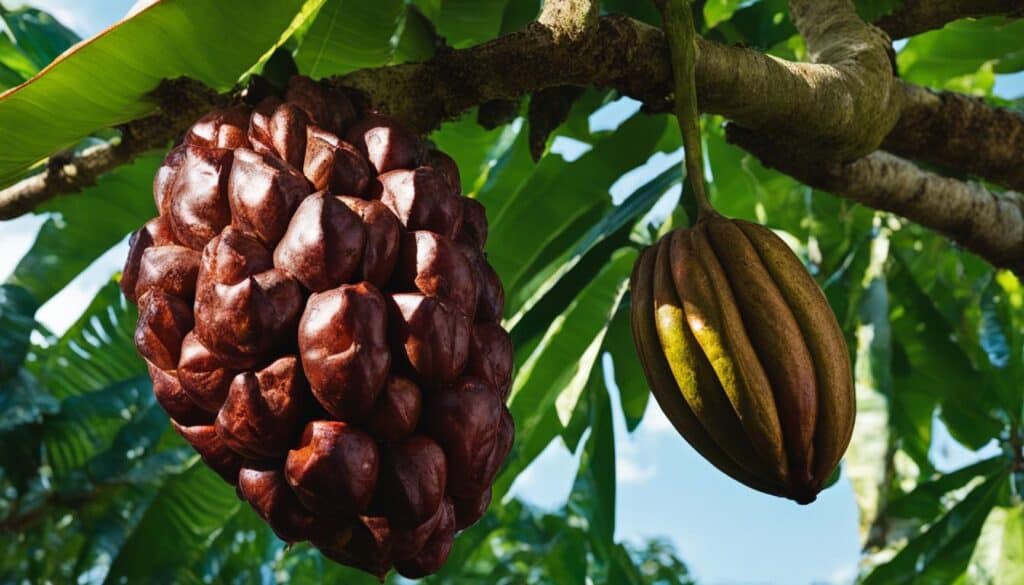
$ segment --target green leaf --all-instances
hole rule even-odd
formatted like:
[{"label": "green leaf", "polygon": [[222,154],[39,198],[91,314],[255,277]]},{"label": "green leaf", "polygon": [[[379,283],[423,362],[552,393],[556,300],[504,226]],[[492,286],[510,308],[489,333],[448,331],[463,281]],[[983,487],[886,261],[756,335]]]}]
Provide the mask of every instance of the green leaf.
[{"label": "green leaf", "polygon": [[[878,566],[861,582],[865,585],[892,584],[920,582],[949,583],[966,569],[968,558],[985,520],[1000,495],[1007,487],[1007,470],[1001,470],[987,477],[985,481],[976,487],[938,521],[931,525],[922,533],[913,538],[889,561]],[[927,580],[922,575],[930,570],[932,574]],[[943,575],[935,575],[941,567]],[[962,554],[966,547],[967,557]],[[940,567],[931,567],[936,562]]]},{"label": "green leaf", "polygon": [[743,4],[744,0],[707,0],[704,4],[703,10],[706,28],[713,28],[719,23],[730,19],[735,11]]},{"label": "green leaf", "polygon": [[0,34],[0,81],[5,89],[18,85],[38,72],[39,68],[26,57],[15,45],[8,36]]},{"label": "green leaf", "polygon": [[990,475],[1006,467],[1008,463],[1004,455],[995,456],[927,481],[921,482],[910,492],[896,497],[889,501],[885,511],[887,517],[916,518],[929,522],[944,511],[943,496],[960,489],[976,478]]},{"label": "green leaf", "polygon": [[541,4],[541,0],[512,0],[508,2],[502,19],[501,34],[505,34],[511,32],[520,30],[530,22],[537,19],[539,15]]},{"label": "green leaf", "polygon": [[866,22],[873,22],[886,15],[891,13],[903,4],[903,0],[856,0],[856,6],[859,16]]},{"label": "green leaf", "polygon": [[458,163],[464,194],[473,194],[482,187],[487,178],[496,158],[510,146],[519,133],[509,125],[492,130],[486,130],[476,123],[476,110],[474,109],[454,121],[448,122],[430,136],[435,145],[454,159]]},{"label": "green leaf", "polygon": [[222,531],[238,509],[239,502],[233,488],[212,472],[195,457],[196,463],[187,471],[166,481],[113,562],[105,582],[147,582],[155,576],[174,574],[178,568],[197,562]]},{"label": "green leaf", "polygon": [[648,2],[632,0],[603,0],[602,5],[607,13],[623,13],[635,19],[657,26],[661,27],[661,17],[654,2]]},{"label": "green leaf", "polygon": [[47,462],[52,469],[54,477],[62,479],[72,472],[83,468],[91,459],[112,446],[118,433],[124,425],[149,407],[154,401],[151,384],[147,376],[139,376],[90,393],[71,397],[61,403],[60,413],[52,417],[43,428],[43,440]]},{"label": "green leaf", "polygon": [[1010,585],[1024,582],[1024,506],[1018,504],[1011,507],[997,507],[993,508],[983,526],[966,573],[969,583],[988,583],[996,585]]},{"label": "green leaf", "polygon": [[591,402],[591,431],[583,452],[577,475],[567,505],[569,512],[587,521],[584,527],[595,555],[605,567],[610,563],[614,544],[616,485],[616,460],[614,430],[609,396],[602,384],[592,385]]},{"label": "green leaf", "polygon": [[46,358],[42,366],[42,381],[57,397],[62,398],[89,393],[113,383],[146,374],[147,370],[143,361],[138,357],[134,343],[134,331],[137,315],[136,307],[127,302],[116,283],[111,281],[100,290],[81,316],[46,354]]},{"label": "green leaf", "polygon": [[943,87],[956,78],[977,72],[987,63],[991,63],[995,73],[1010,73],[1024,67],[1024,51],[1019,40],[1024,36],[1024,21],[1012,21],[999,17],[973,20],[961,20],[950,23],[943,28],[913,37],[902,50],[897,57],[901,77],[909,82],[936,87]]},{"label": "green leaf", "polygon": [[[570,246],[551,246],[544,250],[553,249],[557,252],[546,257],[543,252],[527,273],[527,280],[510,284],[510,289],[514,291],[507,300],[506,313],[511,315],[508,320],[513,327],[530,309],[579,263],[585,255],[606,239],[649,211],[654,204],[670,189],[681,181],[679,169],[673,166],[640,187],[617,206],[612,207],[610,211],[602,214],[597,221],[578,222],[580,235],[576,236],[573,229],[567,227],[563,239],[574,240]],[[600,205],[607,203],[599,199],[595,202]],[[603,205],[595,209],[605,209]]]},{"label": "green leaf", "polygon": [[30,344],[30,335],[37,325],[33,317],[37,307],[35,300],[27,290],[21,287],[10,285],[0,285],[0,388],[3,388],[4,381],[13,376],[24,361]]},{"label": "green leaf", "polygon": [[[438,33],[445,38],[450,46],[460,48],[478,44],[496,37],[500,32],[506,5],[509,0],[439,0],[440,10],[427,8],[423,11],[431,16]],[[417,5],[429,4],[429,1],[416,0]]]},{"label": "green leaf", "polygon": [[864,276],[864,294],[859,304],[856,355],[854,370],[856,393],[857,419],[851,443],[845,458],[845,471],[852,485],[860,512],[860,526],[862,536],[866,535],[868,528],[882,510],[888,489],[888,473],[891,462],[892,425],[888,399],[892,395],[891,362],[891,332],[889,324],[889,306],[890,300],[884,273],[884,267],[888,254],[888,238],[881,233],[872,243],[871,260]]},{"label": "green leaf", "polygon": [[632,249],[625,249],[614,255],[607,267],[581,291],[574,302],[552,322],[543,338],[519,369],[513,387],[509,407],[517,424],[517,444],[510,459],[495,485],[495,500],[499,500],[514,479],[559,433],[562,426],[555,414],[554,407],[560,395],[579,395],[586,384],[597,361],[599,352],[610,321],[627,287],[629,275],[638,253]]},{"label": "green leaf", "polygon": [[[251,0],[242,11],[234,4],[201,0],[163,0],[72,50],[31,81],[0,97],[0,143],[19,145],[0,154],[0,188],[16,180],[33,165],[53,153],[73,145],[96,130],[109,127],[150,114],[157,105],[146,97],[163,80],[187,75],[221,91],[231,88],[244,73],[277,44],[305,4],[317,5],[323,0]],[[231,31],[230,42],[225,42],[225,31]]]},{"label": "green leaf", "polygon": [[714,31],[726,43],[741,43],[762,50],[767,50],[792,37],[797,31],[788,17],[788,7],[787,0],[761,0],[749,4],[735,11],[729,20],[720,22]]},{"label": "green leaf", "polygon": [[[921,290],[911,276],[901,254],[897,254],[890,280],[890,288],[899,300],[892,323],[894,334],[899,339],[905,358],[895,372],[900,391],[896,398],[900,401],[914,396],[930,404],[937,398],[941,400],[943,418],[952,434],[964,444],[976,449],[981,447],[1002,430],[1003,424],[992,415],[998,404],[990,392],[979,396],[976,390],[980,381],[986,387],[994,386],[993,382],[974,366],[957,340],[954,330],[939,311],[929,296]],[[903,427],[903,435],[913,437],[912,427],[917,427],[918,433],[915,459],[924,461],[927,457],[932,414],[929,409]]]},{"label": "green leaf", "polygon": [[526,181],[520,183],[514,193],[495,207],[494,202],[484,202],[492,212],[488,252],[490,261],[511,291],[524,275],[525,271],[551,241],[592,206],[606,203],[610,187],[623,173],[645,162],[660,137],[666,131],[666,116],[635,116],[577,160],[570,163],[560,157],[551,155],[545,157]]},{"label": "green leaf", "polygon": [[152,181],[163,157],[163,153],[150,153],[101,177],[96,185],[74,196],[62,197],[51,201],[39,208],[38,212],[52,214],[41,228],[34,244],[18,264],[8,282],[27,288],[39,303],[43,303],[62,289],[93,261],[156,214],[152,193]]},{"label": "green leaf", "polygon": [[301,72],[316,79],[350,72],[359,69],[383,65],[390,61],[397,43],[399,29],[404,17],[405,7],[402,0],[326,0],[296,51],[295,58]]},{"label": "green leaf", "polygon": [[35,8],[25,7],[10,11],[0,9],[0,16],[18,48],[35,66],[37,70],[46,66],[73,45],[80,41],[80,37],[61,23],[48,13]]},{"label": "green leaf", "polygon": [[610,353],[614,366],[614,378],[618,387],[621,405],[625,419],[627,429],[631,432],[637,428],[642,420],[650,398],[650,392],[645,375],[635,349],[630,321],[630,298],[627,294],[620,306],[610,326],[605,343],[606,350]]},{"label": "green leaf", "polygon": [[44,415],[51,414],[57,411],[59,407],[59,401],[48,393],[39,384],[33,376],[24,370],[19,370],[15,375],[3,383],[0,387],[0,432],[12,430],[24,424],[40,422]]}]

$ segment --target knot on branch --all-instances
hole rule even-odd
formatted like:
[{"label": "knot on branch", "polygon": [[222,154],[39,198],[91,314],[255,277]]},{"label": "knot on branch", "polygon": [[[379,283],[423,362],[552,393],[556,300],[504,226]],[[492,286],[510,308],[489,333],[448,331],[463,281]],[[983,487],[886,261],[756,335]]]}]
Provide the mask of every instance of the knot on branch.
[{"label": "knot on branch", "polygon": [[545,0],[540,17],[538,21],[552,32],[555,40],[570,39],[577,39],[591,32],[596,28],[598,13],[598,2],[594,0]]}]

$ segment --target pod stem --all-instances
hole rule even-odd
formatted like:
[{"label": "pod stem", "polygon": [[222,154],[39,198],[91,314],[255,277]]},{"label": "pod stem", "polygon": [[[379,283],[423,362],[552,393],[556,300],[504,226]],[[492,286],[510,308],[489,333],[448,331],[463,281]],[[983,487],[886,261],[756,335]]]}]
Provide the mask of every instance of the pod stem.
[{"label": "pod stem", "polygon": [[674,111],[677,118],[682,136],[685,154],[683,166],[685,178],[689,181],[697,206],[697,220],[717,213],[709,201],[705,184],[699,111],[698,107],[695,76],[697,38],[690,0],[655,0],[662,14],[666,34],[670,50],[673,69],[675,104]]}]

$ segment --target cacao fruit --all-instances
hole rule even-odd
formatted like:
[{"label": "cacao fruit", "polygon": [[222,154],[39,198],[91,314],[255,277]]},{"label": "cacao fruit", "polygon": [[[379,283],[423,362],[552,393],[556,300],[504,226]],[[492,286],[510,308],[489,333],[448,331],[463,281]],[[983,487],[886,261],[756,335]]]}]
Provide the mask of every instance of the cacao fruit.
[{"label": "cacao fruit", "polygon": [[843,334],[820,288],[785,243],[768,228],[744,221],[728,219],[712,212],[691,227],[676,229],[645,250],[635,265],[631,281],[631,319],[634,341],[648,381],[658,403],[680,434],[704,457],[724,473],[756,490],[806,503],[813,501],[839,462],[851,438],[855,413],[850,361]]},{"label": "cacao fruit", "polygon": [[149,367],[155,395],[178,431],[284,541],[308,541],[330,558],[382,577],[393,568],[411,579],[434,573],[444,564],[456,533],[478,521],[489,505],[494,477],[511,449],[515,426],[505,404],[512,378],[513,356],[510,337],[500,324],[505,292],[483,253],[488,229],[484,206],[463,196],[456,162],[395,122],[372,112],[361,117],[345,95],[302,76],[290,80],[284,98],[268,97],[254,107],[239,105],[215,111],[201,118],[167,156],[153,181],[158,216],[134,233],[120,283],[125,296],[140,307],[135,342]]}]

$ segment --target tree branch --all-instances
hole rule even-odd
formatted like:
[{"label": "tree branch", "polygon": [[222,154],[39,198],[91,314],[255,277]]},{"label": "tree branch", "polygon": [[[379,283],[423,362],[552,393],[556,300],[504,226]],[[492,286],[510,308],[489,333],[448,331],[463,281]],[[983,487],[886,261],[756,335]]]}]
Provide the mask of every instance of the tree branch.
[{"label": "tree branch", "polygon": [[932,30],[941,28],[950,22],[965,18],[973,18],[998,15],[1017,16],[1024,16],[1024,0],[903,0],[902,5],[893,12],[876,21],[877,26],[889,34],[892,39],[900,39],[920,34]]},{"label": "tree branch", "polygon": [[[895,153],[1015,185],[1024,166],[1024,147],[992,144],[993,133],[1020,137],[1024,122],[1018,115],[965,98],[949,97],[892,81],[884,34],[852,19],[850,0],[794,0],[794,20],[807,37],[810,53],[825,64],[787,62],[747,49],[700,40],[696,75],[702,111],[721,115],[747,128],[788,144],[797,160],[812,160],[824,154],[852,160],[872,152],[890,129],[884,145]],[[601,17],[590,33],[556,40],[554,32],[540,22],[473,48],[448,51],[423,63],[360,70],[330,82],[359,91],[372,104],[424,133],[476,106],[496,100],[515,100],[543,89],[569,85],[611,88],[644,102],[652,111],[669,111],[671,104],[671,71],[666,40],[661,30],[622,16]],[[99,174],[156,145],[164,145],[214,104],[210,96],[187,95],[172,101],[161,113],[124,126],[125,139],[117,152],[87,152],[75,159],[63,174],[81,177],[70,181],[50,172],[0,192],[0,217],[11,217],[54,195],[79,189]],[[971,122],[955,126],[958,113]],[[837,34],[853,41],[844,43],[830,38]],[[859,180],[871,180],[872,174],[859,173]],[[956,144],[945,144],[949,135],[957,138]]]},{"label": "tree branch", "polygon": [[902,115],[893,130],[883,143],[884,148],[906,158],[918,160],[979,177],[1024,192],[1024,116],[1012,110],[990,107],[981,100],[952,92],[936,92],[917,86],[905,84],[901,87],[904,94]]},{"label": "tree branch", "polygon": [[1024,277],[1024,195],[1015,192],[993,193],[977,182],[965,182],[924,171],[905,159],[880,151],[852,162],[826,165],[808,164],[792,157],[785,146],[735,125],[728,125],[727,139],[749,151],[766,165],[777,169],[810,186],[836,194],[873,208],[893,212],[921,225],[939,232],[997,266],[1011,270]]}]

